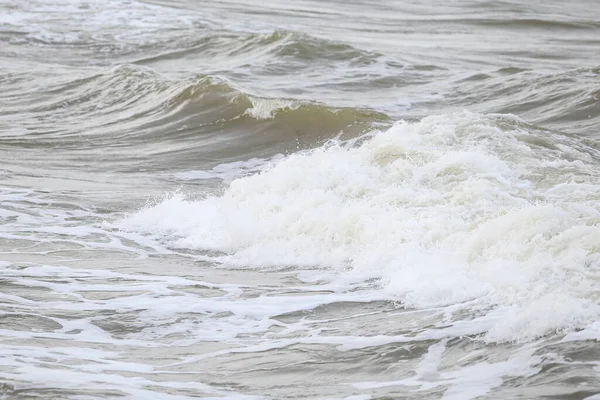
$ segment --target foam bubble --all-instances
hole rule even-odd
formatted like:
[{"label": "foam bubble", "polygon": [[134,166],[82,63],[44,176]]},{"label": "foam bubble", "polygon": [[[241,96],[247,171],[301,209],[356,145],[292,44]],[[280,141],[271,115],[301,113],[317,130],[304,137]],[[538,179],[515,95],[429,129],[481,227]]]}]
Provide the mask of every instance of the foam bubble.
[{"label": "foam bubble", "polygon": [[600,188],[597,171],[598,152],[566,136],[536,130],[509,116],[487,116],[465,113],[427,117],[417,123],[399,122],[385,132],[376,132],[360,146],[331,143],[315,150],[290,155],[268,170],[233,181],[223,196],[194,201],[177,194],[159,204],[131,215],[120,224],[122,228],[157,235],[173,247],[220,251],[228,254],[219,259],[228,264],[253,267],[302,266],[319,267],[363,279],[378,278],[384,283],[381,290],[408,307],[425,308],[464,303],[466,308],[501,316],[488,320],[487,341],[519,341],[588,324],[598,317],[600,309],[593,295],[600,258]]}]

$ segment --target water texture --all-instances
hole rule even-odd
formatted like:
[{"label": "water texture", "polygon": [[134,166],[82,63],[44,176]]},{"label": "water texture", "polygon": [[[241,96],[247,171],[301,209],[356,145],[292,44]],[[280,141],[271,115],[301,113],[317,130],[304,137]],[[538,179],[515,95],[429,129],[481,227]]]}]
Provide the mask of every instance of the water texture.
[{"label": "water texture", "polygon": [[58,0],[0,1],[0,398],[85,399],[129,398],[160,399],[600,399],[600,3],[591,0],[557,1],[326,1]]}]

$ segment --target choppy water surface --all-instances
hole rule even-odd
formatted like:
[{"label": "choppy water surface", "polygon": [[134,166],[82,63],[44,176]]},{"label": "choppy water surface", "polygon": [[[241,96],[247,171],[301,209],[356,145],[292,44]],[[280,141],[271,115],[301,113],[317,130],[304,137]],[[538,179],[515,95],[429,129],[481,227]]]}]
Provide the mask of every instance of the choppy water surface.
[{"label": "choppy water surface", "polygon": [[194,397],[238,399],[569,399],[600,398],[600,4],[594,0],[540,1],[294,1],[90,0],[0,1],[0,397],[60,399],[120,398],[179,399]]}]

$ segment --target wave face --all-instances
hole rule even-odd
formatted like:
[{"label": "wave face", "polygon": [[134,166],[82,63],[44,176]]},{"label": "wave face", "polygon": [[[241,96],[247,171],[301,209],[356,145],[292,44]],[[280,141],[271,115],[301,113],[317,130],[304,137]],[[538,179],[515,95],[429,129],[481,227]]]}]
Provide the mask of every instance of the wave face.
[{"label": "wave face", "polygon": [[[233,160],[260,155],[271,156],[278,153],[313,147],[337,135],[355,136],[376,125],[389,124],[389,117],[384,113],[369,109],[330,106],[313,101],[288,98],[270,98],[246,92],[227,79],[219,76],[200,75],[185,79],[171,79],[147,68],[134,65],[122,65],[97,75],[65,80],[45,89],[43,96],[33,91],[0,112],[0,118],[10,127],[0,132],[4,145],[10,149],[19,148],[51,149],[61,154],[58,165],[63,165],[65,159],[85,169],[80,160],[91,153],[93,158],[109,170],[115,166],[115,159],[123,163],[121,168],[126,170],[137,169],[141,158],[151,155],[159,162],[158,169],[190,168],[198,165],[209,166],[215,164],[213,160]],[[46,157],[43,153],[30,156],[37,162],[37,156]],[[36,116],[19,123],[26,116]],[[86,125],[82,131],[82,119]]]},{"label": "wave face", "polygon": [[464,113],[427,117],[417,123],[399,122],[385,132],[373,133],[358,146],[352,142],[332,143],[314,150],[288,156],[258,174],[234,180],[222,196],[193,200],[177,194],[122,221],[122,227],[155,235],[172,247],[223,252],[215,259],[227,264],[256,267],[328,268],[344,277],[379,278],[384,292],[407,307],[414,309],[458,305],[471,313],[484,313],[486,341],[523,341],[558,331],[584,327],[598,319],[600,308],[593,299],[600,258],[600,191],[598,169],[600,158],[599,148],[580,145],[573,138],[534,128],[513,117]]},{"label": "wave face", "polygon": [[600,3],[596,0],[497,1],[237,0],[0,0],[0,398],[96,399],[117,398],[180,400],[194,398],[249,400],[300,399],[592,399],[600,397],[600,307],[599,288],[600,164]]}]

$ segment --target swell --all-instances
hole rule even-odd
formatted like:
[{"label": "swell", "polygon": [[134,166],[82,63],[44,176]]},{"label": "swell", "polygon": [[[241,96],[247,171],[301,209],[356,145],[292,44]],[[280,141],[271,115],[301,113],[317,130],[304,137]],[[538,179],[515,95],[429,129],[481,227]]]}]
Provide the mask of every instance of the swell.
[{"label": "swell", "polygon": [[[168,157],[186,153],[190,158],[203,152],[217,154],[221,149],[229,153],[253,151],[274,151],[314,145],[341,132],[356,133],[388,120],[387,115],[371,110],[328,106],[315,102],[258,96],[248,92],[223,77],[203,75],[181,80],[169,79],[145,67],[124,64],[100,74],[63,80],[41,91],[36,87],[23,93],[11,92],[9,106],[0,111],[0,122],[5,128],[0,131],[3,146],[83,150],[92,148],[112,149],[129,149],[129,156],[134,157],[142,145],[151,156],[163,154]],[[11,79],[21,79],[13,75]]]},{"label": "swell", "polygon": [[595,30],[600,29],[600,22],[593,20],[565,20],[553,19],[535,18],[516,18],[504,19],[480,18],[472,20],[468,20],[468,24],[522,30],[538,29],[557,30]]},{"label": "swell", "polygon": [[369,63],[382,56],[380,53],[362,50],[350,45],[326,39],[317,38],[306,34],[288,31],[278,30],[268,33],[249,33],[219,30],[209,32],[189,44],[188,48],[165,52],[159,55],[140,59],[136,63],[141,64],[151,63],[165,59],[174,59],[196,55],[201,55],[207,57],[244,57],[244,63],[254,56],[262,58],[267,55],[277,58],[286,58],[298,61],[310,61],[315,59],[337,61],[346,61],[351,60],[356,63]]},{"label": "swell", "polygon": [[503,68],[487,73],[478,73],[453,81],[450,86],[451,91],[445,99],[447,103],[456,106],[465,106],[484,111],[515,114],[533,123],[573,133],[587,135],[597,133],[593,128],[600,122],[600,84],[598,80],[600,73],[600,67],[596,66],[551,73],[517,68]]}]

